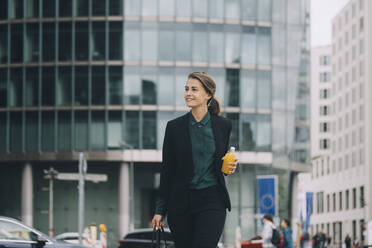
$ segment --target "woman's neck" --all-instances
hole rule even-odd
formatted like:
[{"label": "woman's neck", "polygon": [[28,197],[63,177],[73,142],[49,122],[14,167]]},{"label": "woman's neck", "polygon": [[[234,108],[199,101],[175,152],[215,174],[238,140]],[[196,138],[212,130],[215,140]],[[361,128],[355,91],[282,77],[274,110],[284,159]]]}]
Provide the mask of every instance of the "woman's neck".
[{"label": "woman's neck", "polygon": [[191,112],[196,121],[199,122],[205,117],[208,111],[208,110],[207,106],[203,107],[199,106],[201,107],[193,108],[192,108]]}]

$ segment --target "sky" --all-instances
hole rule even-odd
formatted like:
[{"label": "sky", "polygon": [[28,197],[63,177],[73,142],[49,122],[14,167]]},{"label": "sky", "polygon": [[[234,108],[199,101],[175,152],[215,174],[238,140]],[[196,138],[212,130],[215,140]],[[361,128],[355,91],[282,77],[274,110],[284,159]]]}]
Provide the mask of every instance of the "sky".
[{"label": "sky", "polygon": [[331,44],[331,36],[332,32],[331,30],[332,24],[331,26],[332,18],[351,0],[311,0],[311,47],[315,47],[320,46],[327,45]]}]

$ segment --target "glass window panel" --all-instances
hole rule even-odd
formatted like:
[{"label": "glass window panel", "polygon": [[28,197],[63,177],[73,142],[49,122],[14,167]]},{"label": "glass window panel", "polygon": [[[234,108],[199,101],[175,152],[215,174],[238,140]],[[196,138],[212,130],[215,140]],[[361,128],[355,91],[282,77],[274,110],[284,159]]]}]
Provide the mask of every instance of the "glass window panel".
[{"label": "glass window panel", "polygon": [[6,145],[7,141],[6,136],[7,131],[6,124],[7,123],[6,118],[6,113],[4,112],[0,112],[0,137],[4,137],[0,139],[0,152],[6,152],[7,148]]},{"label": "glass window panel", "polygon": [[52,111],[44,111],[42,112],[41,125],[41,150],[44,151],[52,151],[54,150],[55,130],[55,113]]},{"label": "glass window panel", "polygon": [[55,23],[43,23],[42,26],[43,27],[42,34],[42,47],[43,61],[54,61],[55,57]]},{"label": "glass window panel", "polygon": [[110,66],[109,69],[109,105],[121,105],[123,101],[123,67],[121,66]]},{"label": "glass window panel", "polygon": [[[23,18],[23,0],[13,0],[8,2],[10,2],[10,11],[9,16],[10,18],[19,19]],[[4,0],[2,2],[3,4]]]},{"label": "glass window panel", "polygon": [[174,118],[174,112],[172,111],[159,111],[157,114],[158,121],[157,124],[157,149],[160,150],[162,149],[163,145],[164,136],[167,123]]},{"label": "glass window panel", "polygon": [[174,49],[174,32],[172,31],[160,31],[159,38],[159,60],[162,61],[173,61]]},{"label": "glass window panel", "polygon": [[255,108],[257,99],[256,98],[257,94],[256,93],[256,75],[254,70],[243,70],[241,76],[242,85],[242,89],[240,92],[240,97],[242,100],[241,106],[244,108]]},{"label": "glass window panel", "polygon": [[158,57],[158,33],[156,29],[156,26],[152,23],[145,23],[147,24],[143,24],[142,39],[142,60],[145,61],[156,61]]},{"label": "glass window panel", "polygon": [[259,2],[262,0],[242,0],[242,19],[245,20],[252,21],[256,21],[257,16],[257,1]]},{"label": "glass window panel", "polygon": [[241,150],[246,151],[254,151],[256,147],[257,139],[257,126],[256,119],[254,114],[242,114],[242,138],[241,136],[242,142],[242,146]]},{"label": "glass window panel", "polygon": [[142,128],[143,140],[142,138],[143,149],[156,149],[156,144],[157,146],[156,139],[156,129],[157,131],[156,125],[157,123],[156,112],[150,111],[144,111],[143,114],[143,123]]},{"label": "glass window panel", "polygon": [[258,35],[257,45],[258,49],[257,48],[258,53],[257,57],[257,61],[259,65],[270,65],[271,63],[271,29],[266,27],[258,27],[257,31]]},{"label": "glass window panel", "polygon": [[157,71],[153,68],[143,68],[142,79],[142,104],[155,105],[157,100],[156,96],[157,80]]},{"label": "glass window panel", "polygon": [[[259,0],[258,2],[257,0],[258,6],[258,21],[264,21],[269,22],[271,21],[272,9],[271,11],[272,4],[272,0]],[[292,10],[291,12],[293,12]]]},{"label": "glass window panel", "polygon": [[193,17],[200,18],[207,18],[208,12],[208,0],[193,0],[193,5],[192,3],[193,9]]},{"label": "glass window panel", "polygon": [[190,73],[190,69],[188,68],[176,68],[175,76],[176,74],[175,87],[176,87],[175,92],[176,92],[175,99],[176,106],[185,106],[184,96],[185,88],[186,83],[188,74]]},{"label": "glass window panel", "polygon": [[176,34],[176,61],[191,61],[191,35],[190,31],[177,31]]},{"label": "glass window panel", "polygon": [[92,150],[97,150],[106,148],[105,147],[105,112],[103,111],[92,111],[92,118],[90,130],[90,140],[89,138],[90,145]]},{"label": "glass window panel", "polygon": [[0,71],[0,107],[6,107],[7,105],[7,69],[3,68],[1,68]]},{"label": "glass window panel", "polygon": [[0,33],[4,35],[1,35],[0,38],[0,63],[4,63],[3,64],[7,63],[8,57],[8,25],[0,25]]},{"label": "glass window panel", "polygon": [[[291,24],[299,24],[300,22],[301,16],[301,12],[303,11],[300,11],[301,7],[301,1],[293,0],[288,0],[287,3],[287,9],[286,14],[287,12],[286,18],[287,16],[287,22]],[[275,2],[276,0],[272,1]]]},{"label": "glass window panel", "polygon": [[109,0],[109,15],[112,16],[122,16],[123,12],[123,1],[121,0]]},{"label": "glass window panel", "polygon": [[232,124],[232,129],[230,139],[230,146],[234,146],[238,151],[240,150],[239,143],[239,114],[235,113],[227,113],[226,117],[231,120]]},{"label": "glass window panel", "polygon": [[240,1],[238,0],[226,0],[225,3],[225,17],[228,19],[240,19]]},{"label": "glass window panel", "polygon": [[226,63],[240,63],[240,35],[239,33],[235,33],[227,32],[226,35],[225,51],[225,55]]},{"label": "glass window panel", "polygon": [[117,148],[119,147],[119,143],[123,140],[123,136],[122,134],[123,130],[122,125],[122,112],[120,111],[109,111],[109,119],[108,126],[107,130],[108,148]]},{"label": "glass window panel", "polygon": [[105,23],[103,22],[93,22],[92,29],[93,27],[93,31],[91,39],[92,44],[91,45],[91,56],[93,60],[104,60],[106,56],[105,49],[105,40],[106,42],[105,33]]},{"label": "glass window panel", "polygon": [[257,71],[257,108],[262,109],[271,109],[271,75],[270,71]]},{"label": "glass window panel", "polygon": [[[274,26],[272,30],[272,40],[276,41],[272,43],[272,47],[273,49],[272,53],[273,64],[276,65],[283,65],[283,67],[286,63],[286,47],[287,43],[286,32],[283,32],[283,28],[282,27]],[[298,64],[298,59],[297,62]]]},{"label": "glass window panel", "polygon": [[240,99],[239,98],[240,87],[239,78],[240,71],[237,69],[228,69],[227,68],[226,73],[225,98],[226,96],[225,103],[229,106],[239,106]]},{"label": "glass window panel", "polygon": [[25,62],[38,62],[39,58],[39,24],[37,24],[31,23],[33,24],[28,24],[26,25],[26,29],[25,46],[24,44],[25,51],[24,58]]},{"label": "glass window panel", "polygon": [[105,105],[106,94],[105,73],[105,67],[101,66],[93,66],[92,69],[92,86],[91,84],[92,91],[91,96],[92,94],[92,105]]},{"label": "glass window panel", "polygon": [[58,141],[58,150],[71,150],[71,134],[72,130],[71,123],[71,111],[59,111],[58,114]]},{"label": "glass window panel", "polygon": [[72,71],[71,67],[65,66],[63,67],[59,67],[58,70],[58,78],[56,88],[57,86],[56,93],[56,98],[57,96],[56,102],[57,106],[64,106],[71,105],[72,101]]},{"label": "glass window panel", "polygon": [[59,22],[59,61],[71,61],[72,59],[72,23],[70,22]]},{"label": "glass window panel", "polygon": [[10,145],[9,150],[12,152],[21,152],[22,150],[22,113],[20,112],[10,112]]},{"label": "glass window panel", "polygon": [[74,12],[76,16],[88,16],[89,14],[89,0],[75,0],[74,3],[75,3],[74,7],[75,11]]},{"label": "glass window panel", "polygon": [[256,149],[254,150],[261,152],[270,152],[271,150],[271,116],[269,115],[257,115],[257,140]]},{"label": "glass window panel", "polygon": [[247,26],[243,28],[242,39],[242,53],[241,51],[242,57],[242,64],[256,65],[256,38],[255,27]]},{"label": "glass window panel", "polygon": [[39,68],[37,67],[26,67],[26,71],[25,94],[25,105],[28,106],[38,106],[39,104]]},{"label": "glass window panel", "polygon": [[89,53],[88,55],[89,48],[88,23],[86,22],[77,22],[75,25],[75,59],[79,61],[88,61],[88,59]]},{"label": "glass window panel", "polygon": [[209,10],[209,17],[212,18],[223,19],[224,17],[224,0],[209,0],[209,6],[208,4]]},{"label": "glass window panel", "polygon": [[140,49],[140,35],[139,26],[137,25],[131,25],[127,23],[125,26],[124,31],[125,37],[124,44],[125,52],[124,50],[125,60],[128,61],[139,61],[141,52]]},{"label": "glass window panel", "polygon": [[56,9],[55,0],[45,0],[41,2],[43,3],[42,10],[42,14],[44,18],[47,17],[55,17],[55,11]]},{"label": "glass window panel", "polygon": [[209,48],[208,46],[209,52],[209,62],[214,63],[223,63],[224,61],[224,36],[223,32],[209,32]]},{"label": "glass window panel", "polygon": [[9,98],[9,106],[12,107],[18,107],[22,106],[23,102],[22,98],[23,96],[23,88],[22,83],[23,79],[22,74],[23,76],[22,69],[20,68],[12,68],[10,72],[10,79],[8,92]]},{"label": "glass window panel", "polygon": [[195,31],[193,35],[193,61],[196,62],[207,62],[208,60],[208,52],[207,41],[208,37],[206,32],[204,31]]},{"label": "glass window panel", "polygon": [[176,0],[176,5],[177,11],[176,16],[179,17],[190,17],[191,15],[191,0]]},{"label": "glass window panel", "polygon": [[158,91],[158,95],[157,100],[159,105],[174,105],[174,72],[173,68],[160,68]]},{"label": "glass window panel", "polygon": [[92,2],[92,15],[95,16],[105,16],[106,8],[106,1],[108,0],[91,0]]},{"label": "glass window panel", "polygon": [[126,143],[130,145],[134,148],[139,148],[139,129],[140,125],[139,120],[139,112],[137,111],[126,111],[125,114],[125,132],[124,139]]},{"label": "glass window panel", "polygon": [[4,7],[0,8],[0,19],[7,19],[8,17],[8,2],[7,0],[3,0],[2,2],[2,6]]},{"label": "glass window panel", "polygon": [[139,104],[140,102],[141,86],[140,71],[138,68],[134,68],[126,67],[124,73],[124,104]]},{"label": "glass window panel", "polygon": [[75,105],[79,106],[80,105],[88,105],[88,68],[86,67],[76,67],[75,70]]},{"label": "glass window panel", "polygon": [[75,149],[78,150],[87,150],[88,148],[88,112],[84,111],[75,111],[75,117],[74,115],[75,125],[74,135],[75,139]]},{"label": "glass window panel", "polygon": [[54,106],[55,104],[55,68],[53,67],[42,67],[42,87],[41,85],[42,91],[42,102],[41,102],[43,106]]},{"label": "glass window panel", "polygon": [[123,23],[121,22],[110,22],[109,27],[109,60],[122,60],[123,58]]},{"label": "glass window panel", "polygon": [[142,15],[145,16],[157,16],[157,10],[158,6],[157,5],[157,1],[151,0],[142,0]]},{"label": "glass window panel", "polygon": [[64,1],[59,1],[59,16],[62,17],[71,17],[72,15],[72,0],[62,0]]},{"label": "glass window panel", "polygon": [[285,72],[283,68],[275,68],[275,66],[273,70],[272,81],[273,88],[272,90],[273,94],[272,98],[272,107],[275,109],[280,109],[284,110],[286,107],[286,77]]},{"label": "glass window panel", "polygon": [[286,114],[284,111],[280,111],[274,110],[272,116],[272,148],[275,154],[281,154],[285,153],[286,148],[287,132]]},{"label": "glass window panel", "polygon": [[11,24],[11,47],[11,62],[14,63],[19,63],[23,61],[23,24]]},{"label": "glass window panel", "polygon": [[[39,16],[39,0],[27,0],[26,2],[25,0],[26,8],[25,7],[26,14],[25,12],[26,18],[38,18]],[[6,2],[5,0],[4,2]]]},{"label": "glass window panel", "polygon": [[125,6],[124,11],[125,9],[125,15],[128,16],[140,16],[141,1],[135,0],[126,0],[125,2]]},{"label": "glass window panel", "polygon": [[170,17],[174,17],[175,13],[175,1],[173,0],[159,0],[159,15],[161,16]]},{"label": "glass window panel", "polygon": [[287,0],[276,0],[272,1],[272,21],[276,23],[285,23],[287,14],[286,15]]}]

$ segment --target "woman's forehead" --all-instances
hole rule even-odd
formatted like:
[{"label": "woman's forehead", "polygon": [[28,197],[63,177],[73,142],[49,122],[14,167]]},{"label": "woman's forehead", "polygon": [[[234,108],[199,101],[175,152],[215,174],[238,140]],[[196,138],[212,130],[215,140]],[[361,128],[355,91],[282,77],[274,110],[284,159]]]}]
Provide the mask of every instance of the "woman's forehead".
[{"label": "woman's forehead", "polygon": [[199,80],[192,78],[188,79],[186,82],[186,86],[190,86],[189,87],[193,86],[197,86],[197,87],[201,86],[201,82],[200,84]]}]

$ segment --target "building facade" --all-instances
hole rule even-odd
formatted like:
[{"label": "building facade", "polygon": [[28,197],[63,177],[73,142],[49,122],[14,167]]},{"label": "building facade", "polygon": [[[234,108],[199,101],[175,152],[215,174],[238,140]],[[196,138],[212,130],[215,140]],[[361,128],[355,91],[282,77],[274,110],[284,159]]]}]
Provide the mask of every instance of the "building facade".
[{"label": "building facade", "polygon": [[[108,181],[99,183],[86,182],[86,226],[93,222],[107,224],[110,244],[114,244],[129,229],[150,226],[160,169],[162,141],[167,121],[188,112],[183,99],[184,86],[188,74],[193,71],[208,71],[217,82],[217,95],[223,104],[223,114],[233,122],[231,142],[239,150],[240,166],[238,172],[227,179],[234,209],[228,215],[222,241],[231,244],[235,238],[235,227],[241,226],[243,240],[258,232],[261,223],[257,218],[256,175],[279,174],[279,215],[288,216],[291,197],[288,189],[296,172],[308,170],[309,154],[309,2],[305,0],[131,0],[3,0],[0,12],[0,180],[5,185],[0,191],[2,197],[8,197],[12,188],[13,201],[0,203],[0,214],[21,218],[45,232],[48,228],[48,180],[44,179],[44,169],[54,168],[59,172],[77,172],[78,154],[83,151],[88,163],[88,173],[100,173],[108,175]],[[77,183],[55,180],[54,233],[77,231]],[[133,148],[122,146],[122,140]]]}]

